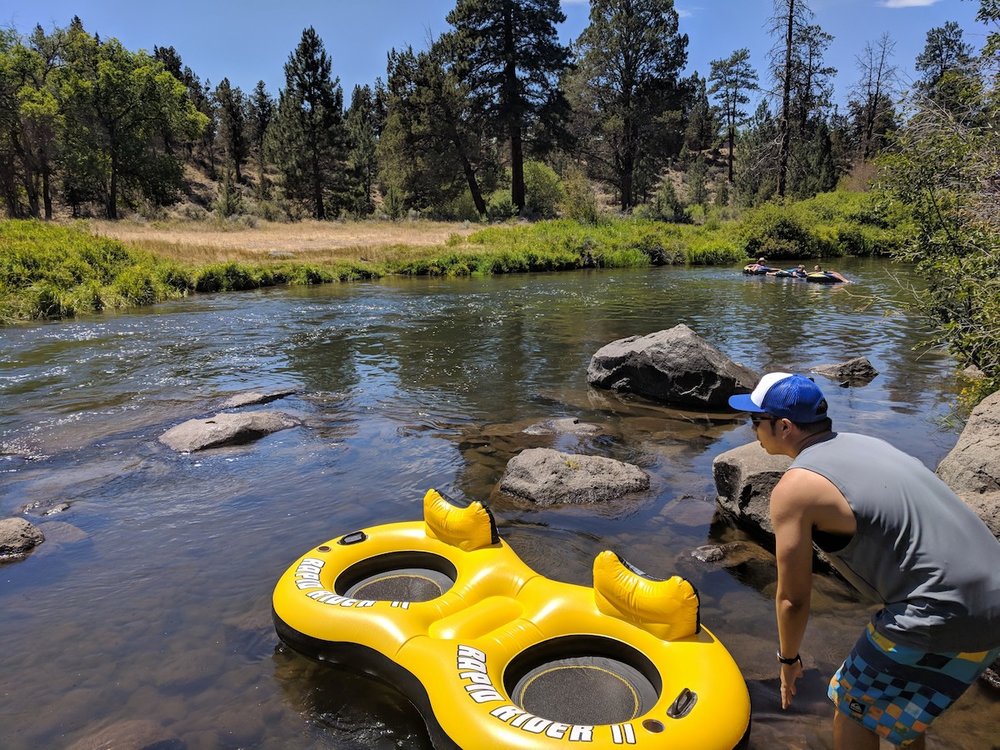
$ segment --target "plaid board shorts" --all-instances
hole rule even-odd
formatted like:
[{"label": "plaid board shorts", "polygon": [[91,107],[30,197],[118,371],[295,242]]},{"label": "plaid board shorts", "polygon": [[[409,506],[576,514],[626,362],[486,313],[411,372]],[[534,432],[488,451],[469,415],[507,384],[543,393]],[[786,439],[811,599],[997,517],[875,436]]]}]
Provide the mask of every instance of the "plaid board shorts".
[{"label": "plaid board shorts", "polygon": [[1000,654],[1000,648],[985,652],[928,653],[892,642],[869,624],[844,663],[831,680],[827,694],[840,711],[859,722],[866,728],[895,745],[906,746],[920,737],[939,714],[948,708]]}]

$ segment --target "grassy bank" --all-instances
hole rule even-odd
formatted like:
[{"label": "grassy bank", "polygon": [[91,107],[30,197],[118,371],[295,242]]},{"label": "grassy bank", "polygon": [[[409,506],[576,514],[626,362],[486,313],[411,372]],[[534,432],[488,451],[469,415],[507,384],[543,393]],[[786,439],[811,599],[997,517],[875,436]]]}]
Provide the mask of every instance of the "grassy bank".
[{"label": "grassy bank", "polygon": [[65,225],[27,221],[0,221],[0,322],[67,317],[80,313],[147,305],[197,292],[233,291],[287,284],[308,284],[378,278],[389,274],[451,276],[677,264],[732,265],[763,254],[772,259],[885,254],[906,239],[905,223],[883,214],[867,195],[836,193],[785,206],[766,206],[746,212],[739,222],[710,219],[698,226],[625,218],[609,219],[596,224],[559,220],[480,227],[426,222],[377,222],[234,225],[217,222],[161,226],[120,223],[86,223]]}]

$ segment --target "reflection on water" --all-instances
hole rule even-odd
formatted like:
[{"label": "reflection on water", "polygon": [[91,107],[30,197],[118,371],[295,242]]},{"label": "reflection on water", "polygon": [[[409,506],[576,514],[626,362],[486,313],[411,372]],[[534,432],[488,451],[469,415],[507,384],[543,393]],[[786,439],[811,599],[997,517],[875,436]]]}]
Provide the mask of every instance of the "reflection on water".
[{"label": "reflection on water", "polygon": [[[952,361],[938,353],[918,351],[925,332],[900,310],[898,286],[885,263],[858,260],[843,267],[859,283],[832,289],[794,281],[744,277],[732,268],[588,272],[486,279],[394,281],[201,297],[131,314],[0,329],[0,518],[26,511],[49,538],[27,561],[0,567],[0,637],[3,643],[1,748],[88,747],[99,737],[185,748],[425,748],[429,744],[419,716],[395,690],[344,669],[315,664],[280,647],[270,622],[270,591],[281,571],[304,550],[339,533],[373,524],[419,517],[423,492],[428,486],[473,498],[490,498],[502,533],[528,564],[549,577],[588,585],[594,555],[609,547],[652,574],[689,576],[701,592],[704,622],[727,644],[748,679],[754,700],[754,747],[829,748],[824,683],[852,644],[870,609],[837,581],[818,576],[813,620],[803,649],[810,669],[794,711],[779,711],[774,681],[773,558],[714,518],[713,456],[752,439],[748,426],[726,415],[685,412],[589,389],[584,376],[591,354],[609,341],[685,323],[738,361],[757,369],[799,369],[865,355],[882,374],[865,388],[843,389],[824,381],[837,426],[882,436],[934,466],[957,437],[946,421],[955,395]],[[639,464],[653,477],[649,493],[598,507],[534,507],[494,496],[493,489],[510,456],[535,445],[605,455]],[[268,405],[296,415],[303,425],[246,446],[186,456],[169,453],[156,438],[181,420],[213,414],[233,393],[291,388],[295,394]],[[933,747],[986,748],[1000,730],[995,705],[977,688],[941,721]],[[561,417],[576,417],[601,429],[589,437],[529,435],[524,428]],[[745,554],[729,567],[692,558],[694,547],[717,542],[743,542]]]}]

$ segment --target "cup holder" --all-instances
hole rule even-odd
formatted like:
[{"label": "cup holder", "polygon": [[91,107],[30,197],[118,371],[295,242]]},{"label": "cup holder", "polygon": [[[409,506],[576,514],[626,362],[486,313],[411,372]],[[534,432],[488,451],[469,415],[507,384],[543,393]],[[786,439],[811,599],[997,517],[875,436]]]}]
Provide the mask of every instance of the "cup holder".
[{"label": "cup holder", "polygon": [[541,643],[525,650],[511,661],[504,673],[504,686],[515,705],[536,716],[567,724],[616,724],[630,721],[649,712],[658,700],[662,687],[659,673],[651,661],[636,649],[614,640],[596,636],[566,636]]},{"label": "cup holder", "polygon": [[457,571],[453,564],[438,555],[424,552],[409,551],[388,553],[363,560],[348,567],[336,579],[334,589],[337,594],[354,599],[381,601],[424,602],[438,598],[449,590],[457,578]]}]

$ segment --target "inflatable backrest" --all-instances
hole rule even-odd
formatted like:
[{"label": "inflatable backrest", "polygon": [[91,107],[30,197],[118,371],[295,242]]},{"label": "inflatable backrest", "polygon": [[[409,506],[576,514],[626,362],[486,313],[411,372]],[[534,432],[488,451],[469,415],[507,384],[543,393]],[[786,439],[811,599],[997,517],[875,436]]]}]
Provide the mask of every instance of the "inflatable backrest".
[{"label": "inflatable backrest", "polygon": [[426,492],[423,505],[426,530],[428,536],[439,540],[466,551],[471,551],[499,543],[499,538],[494,519],[488,509],[476,500],[466,507],[459,507],[432,488]]},{"label": "inflatable backrest", "polygon": [[697,591],[689,581],[677,575],[663,581],[651,578],[630,565],[612,551],[604,551],[595,558],[593,569],[595,598],[598,609],[603,613],[636,624],[662,640],[673,640],[697,634],[700,629],[700,604]]}]

